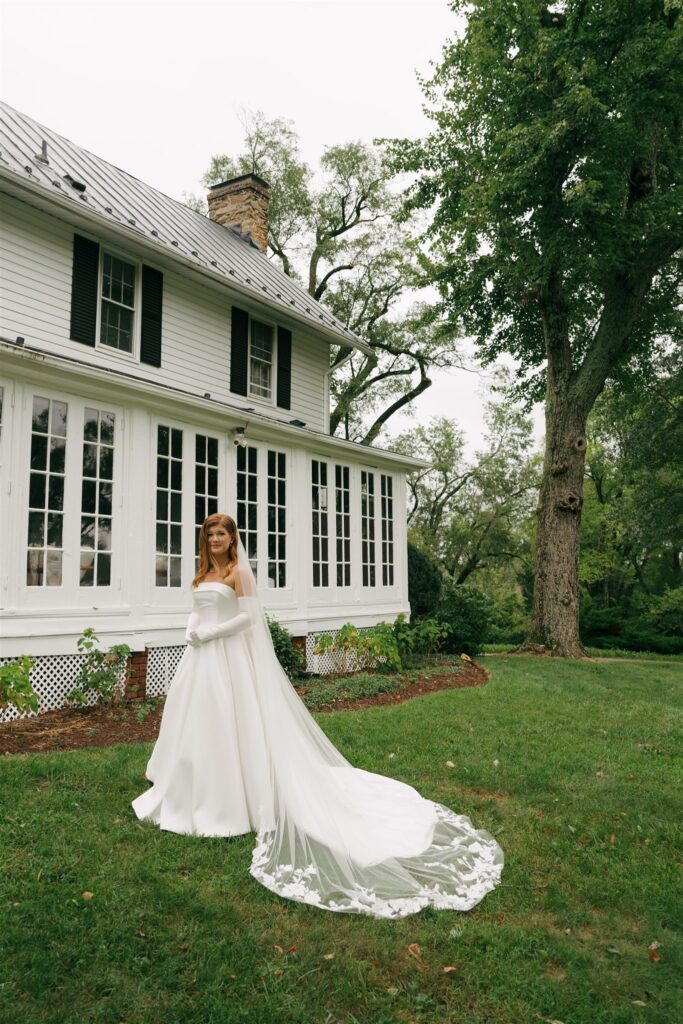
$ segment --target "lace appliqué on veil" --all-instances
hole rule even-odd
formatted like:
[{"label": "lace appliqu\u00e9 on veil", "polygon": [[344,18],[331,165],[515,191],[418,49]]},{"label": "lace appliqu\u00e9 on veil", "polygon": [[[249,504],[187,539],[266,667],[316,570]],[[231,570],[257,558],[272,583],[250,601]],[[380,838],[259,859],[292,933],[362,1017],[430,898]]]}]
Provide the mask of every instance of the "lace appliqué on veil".
[{"label": "lace appliqu\u00e9 on veil", "polygon": [[[325,892],[325,884],[314,862],[300,867],[289,863],[271,865],[275,832],[259,831],[249,871],[255,879],[280,896],[331,911],[361,913],[384,918],[399,918],[413,914],[428,906],[467,912],[499,884],[503,867],[503,860],[499,846],[489,833],[476,830],[468,817],[456,814],[442,805],[429,801],[437,817],[432,845],[418,857],[396,859],[396,863],[405,869],[406,887],[415,890],[409,895],[398,891],[395,897],[380,897],[376,892],[357,884]],[[429,878],[430,882],[419,882],[420,878]],[[381,873],[382,865],[375,865]]]}]

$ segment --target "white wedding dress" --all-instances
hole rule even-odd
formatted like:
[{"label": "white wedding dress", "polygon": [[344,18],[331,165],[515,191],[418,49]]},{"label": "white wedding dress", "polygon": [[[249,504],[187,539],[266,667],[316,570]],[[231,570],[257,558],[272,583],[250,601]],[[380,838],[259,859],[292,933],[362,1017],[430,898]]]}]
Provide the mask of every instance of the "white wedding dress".
[{"label": "white wedding dress", "polygon": [[237,598],[231,587],[221,583],[201,583],[193,590],[193,610],[188,627],[209,635],[202,644],[186,648],[167,695],[159,735],[145,773],[153,785],[132,803],[135,813],[169,831],[206,836],[232,836],[257,832],[250,871],[254,878],[280,896],[339,912],[357,912],[385,918],[403,917],[429,905],[439,909],[469,910],[499,883],[503,865],[503,852],[490,834],[475,830],[469,819],[420,796],[413,788],[396,780],[352,767],[331,743],[304,706],[277,661],[266,622],[252,582],[251,596]]}]

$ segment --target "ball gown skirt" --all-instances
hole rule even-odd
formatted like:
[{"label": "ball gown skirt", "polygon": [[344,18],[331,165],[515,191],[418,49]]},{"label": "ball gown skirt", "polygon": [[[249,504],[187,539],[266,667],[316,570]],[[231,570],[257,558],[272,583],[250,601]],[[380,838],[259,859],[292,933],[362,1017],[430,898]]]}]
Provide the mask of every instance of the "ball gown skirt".
[{"label": "ball gown skirt", "polygon": [[355,912],[390,918],[403,917],[429,905],[439,909],[469,910],[500,882],[504,855],[490,833],[475,829],[469,819],[420,796],[412,787],[393,779],[352,767],[325,735],[300,700],[277,661],[262,612],[252,598],[237,598],[233,589],[222,583],[201,583],[194,590],[190,627],[226,628],[238,614],[249,624],[239,631],[186,648],[167,695],[158,737],[145,773],[153,785],[132,803],[136,815],[172,832],[208,836],[232,836],[257,832],[250,871],[254,878],[281,896],[337,912]]}]

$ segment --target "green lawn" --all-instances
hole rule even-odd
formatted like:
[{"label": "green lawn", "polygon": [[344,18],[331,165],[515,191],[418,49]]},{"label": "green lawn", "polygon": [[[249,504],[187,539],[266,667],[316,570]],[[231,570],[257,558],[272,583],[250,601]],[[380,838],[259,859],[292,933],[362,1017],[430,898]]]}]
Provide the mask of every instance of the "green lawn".
[{"label": "green lawn", "polygon": [[497,657],[485,660],[492,677],[487,687],[439,692],[398,706],[320,716],[330,737],[357,766],[397,776],[495,833],[507,854],[502,886],[468,914],[429,911],[395,922],[327,913],[276,898],[248,876],[252,837],[229,840],[177,837],[135,820],[128,802],[141,791],[149,745],[0,759],[1,820],[0,1020],[17,1024],[227,1024],[397,1024],[403,1022],[490,1024],[670,1022],[683,1019],[675,981],[682,962],[676,897],[680,868],[680,721],[683,674],[680,662],[584,663]]}]

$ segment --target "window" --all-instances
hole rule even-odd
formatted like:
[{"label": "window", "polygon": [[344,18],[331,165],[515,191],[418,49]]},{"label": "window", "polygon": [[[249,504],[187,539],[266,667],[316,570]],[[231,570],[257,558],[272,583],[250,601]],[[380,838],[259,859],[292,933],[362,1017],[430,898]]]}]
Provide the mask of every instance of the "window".
[{"label": "window", "polygon": [[136,275],[136,266],[121,259],[103,250],[102,263],[100,325],[100,344],[131,354],[134,350]]},{"label": "window", "polygon": [[313,582],[314,587],[327,587],[329,583],[329,555],[327,463],[323,461],[312,460],[312,548]]},{"label": "window", "polygon": [[249,386],[249,394],[253,397],[271,401],[273,393],[272,383],[273,379],[273,327],[255,320],[251,319],[250,324]]},{"label": "window", "polygon": [[157,587],[181,587],[182,526],[182,460],[183,434],[181,430],[159,424],[157,432],[157,485],[155,582]]},{"label": "window", "polygon": [[26,581],[28,586],[62,586],[65,465],[68,408],[66,403],[36,396],[33,400],[29,491],[27,573]]},{"label": "window", "polygon": [[351,530],[349,468],[345,466],[335,465],[335,501],[336,523],[336,571],[337,587],[349,587],[351,582],[350,575],[351,558],[350,553],[350,542]]},{"label": "window", "polygon": [[207,516],[218,511],[218,439],[197,433],[195,441],[195,554],[199,554],[199,534],[201,525]]},{"label": "window", "polygon": [[375,492],[374,473],[362,470],[361,475],[361,537],[362,559],[362,572],[363,586],[375,587],[376,583],[375,556]]},{"label": "window", "polygon": [[284,453],[269,450],[267,454],[268,479],[267,484],[268,510],[268,587],[286,587],[286,457]]},{"label": "window", "polygon": [[163,282],[163,274],[156,269],[102,249],[98,242],[74,233],[70,320],[70,338],[74,341],[93,348],[98,344],[123,354],[133,356],[137,354],[139,334],[139,358],[141,363],[157,367],[161,367],[162,357]]},{"label": "window", "polygon": [[382,582],[384,586],[394,586],[394,547],[393,524],[393,480],[391,476],[382,474],[380,479],[381,485],[381,540],[382,562]]},{"label": "window", "polygon": [[111,586],[113,470],[115,417],[113,413],[85,407],[84,414],[82,468],[79,584],[83,586]]},{"label": "window", "polygon": [[258,484],[257,472],[258,464],[258,453],[256,447],[249,446],[237,448],[237,521],[239,533],[256,579],[258,560],[257,506]]}]

